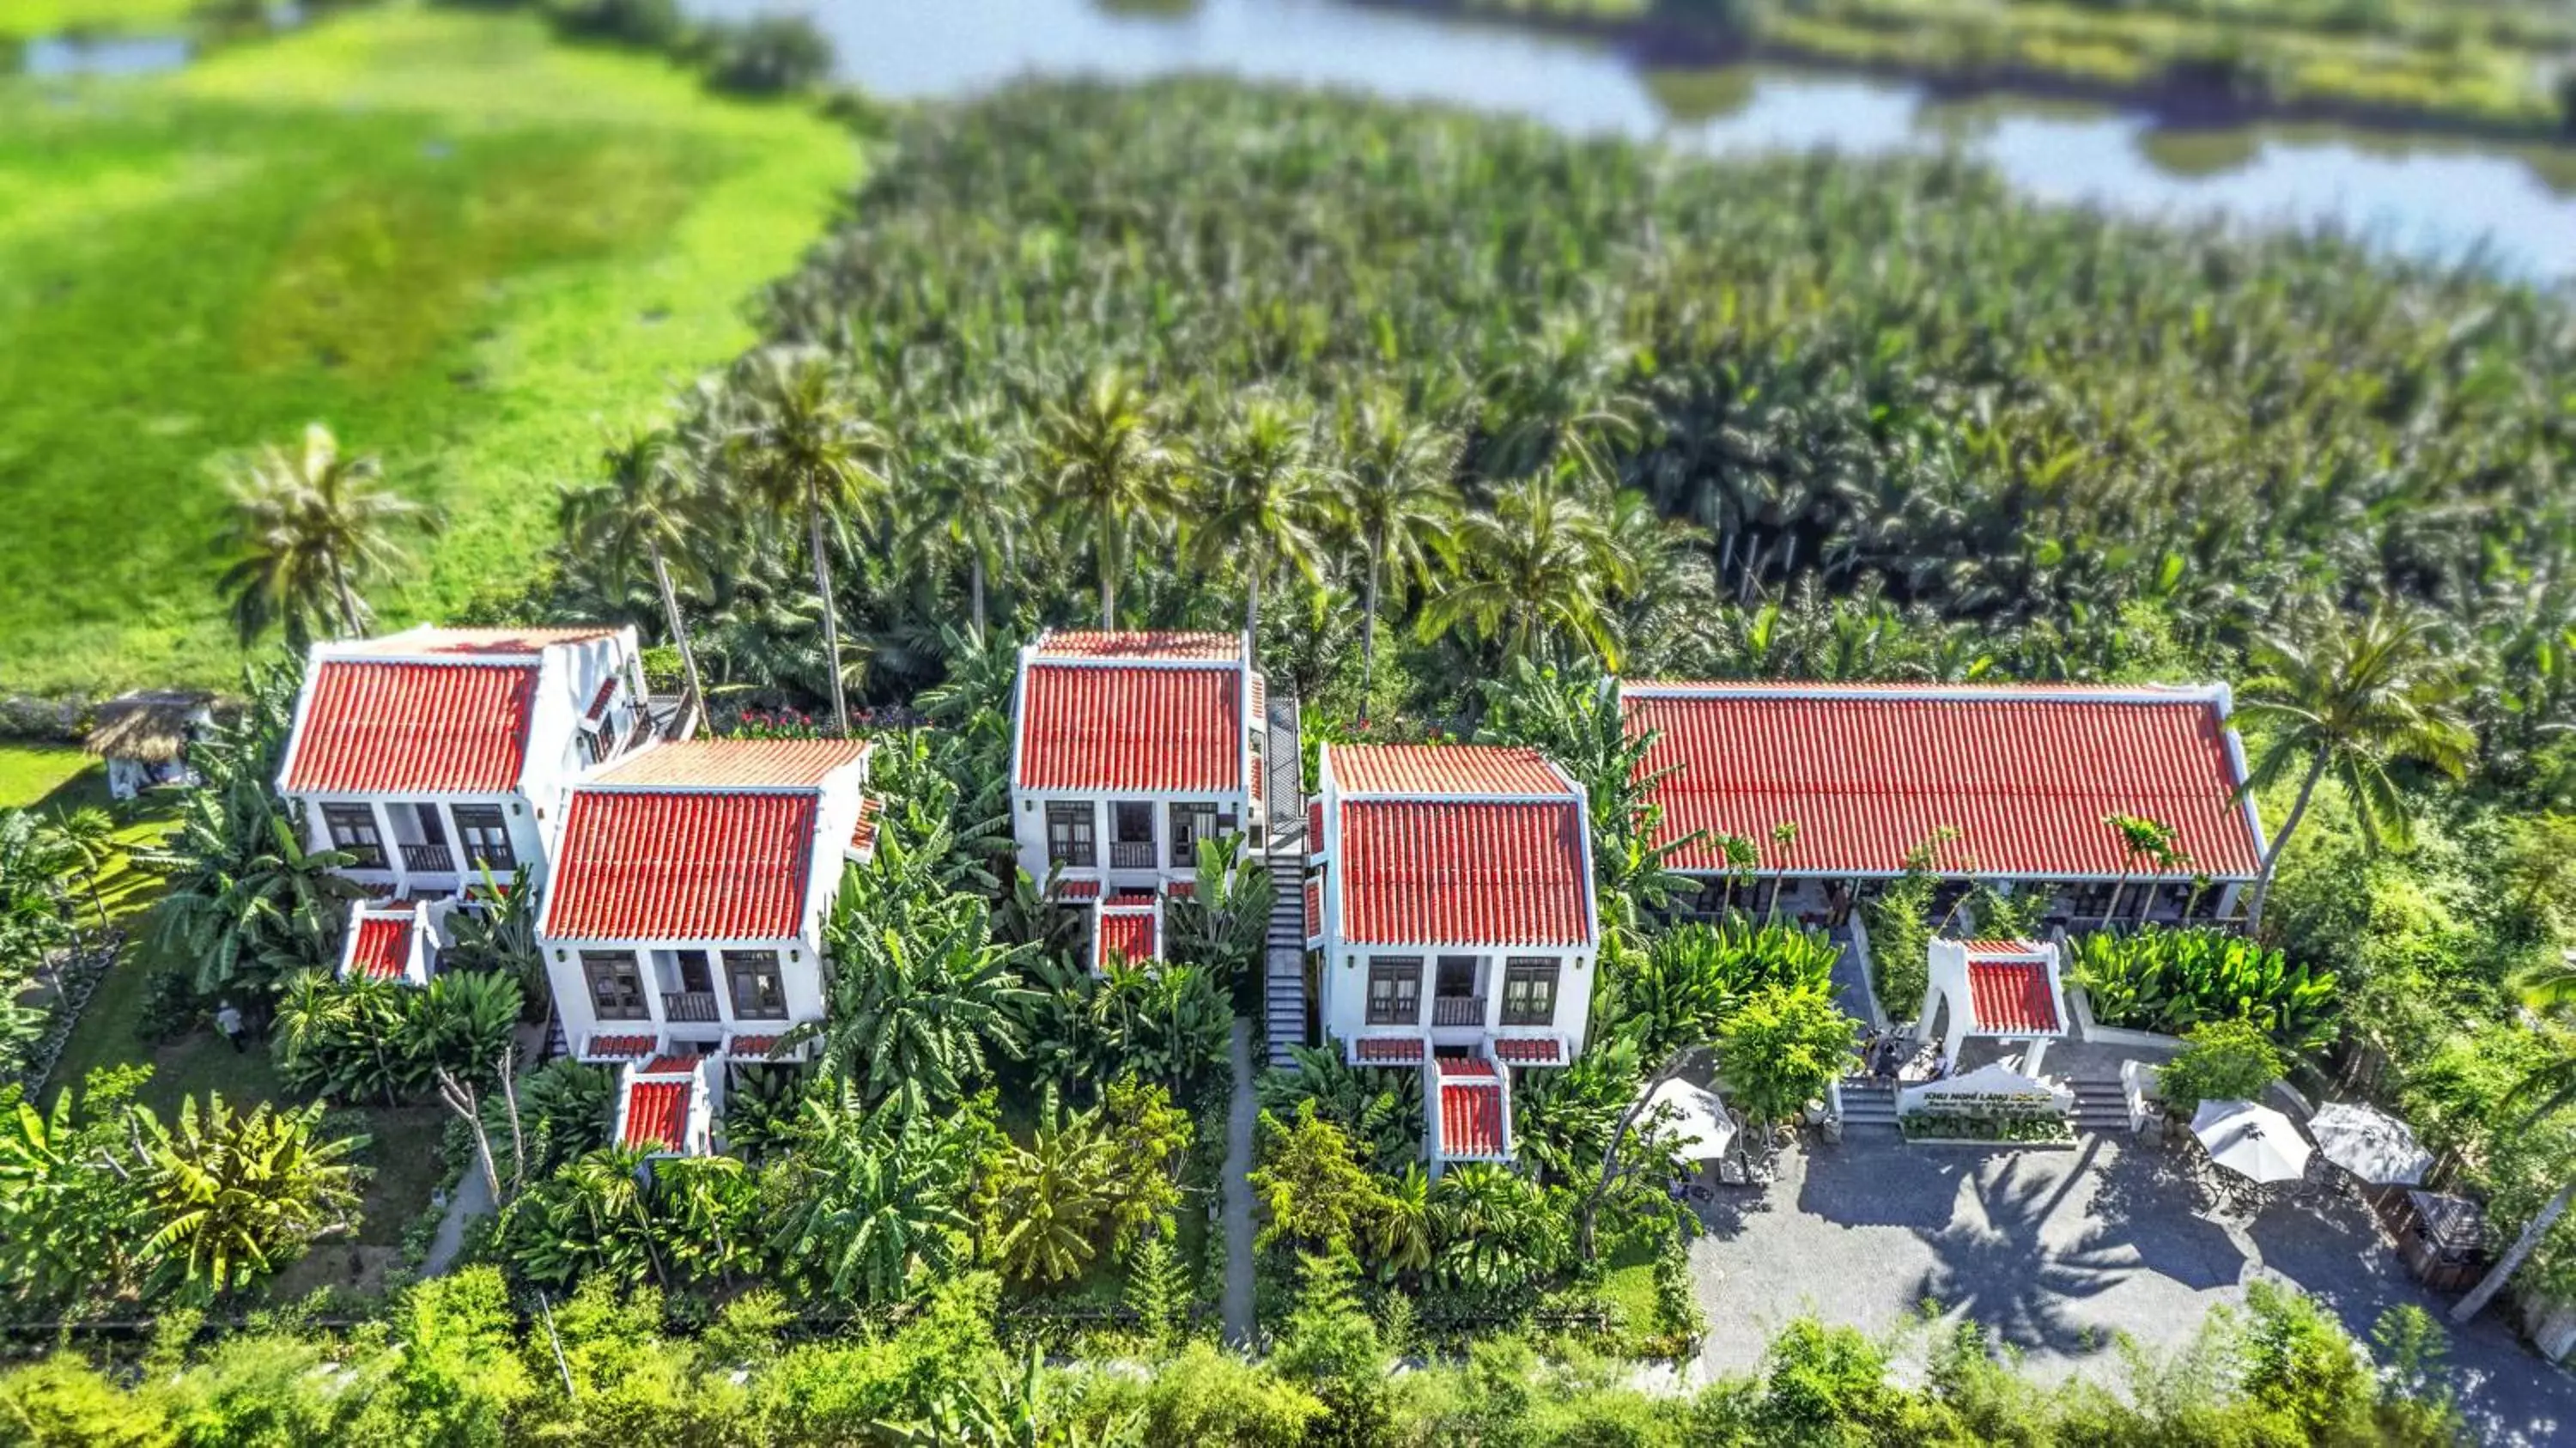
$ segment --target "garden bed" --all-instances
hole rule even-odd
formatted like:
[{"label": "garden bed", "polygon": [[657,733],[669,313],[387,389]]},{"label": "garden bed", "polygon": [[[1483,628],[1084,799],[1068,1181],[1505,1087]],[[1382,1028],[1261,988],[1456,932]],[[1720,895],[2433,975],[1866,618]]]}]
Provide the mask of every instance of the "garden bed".
[{"label": "garden bed", "polygon": [[2065,1147],[2074,1145],[2075,1137],[2070,1123],[2056,1116],[2011,1117],[1927,1111],[1899,1116],[1899,1132],[1909,1144],[1941,1144],[2025,1147]]}]

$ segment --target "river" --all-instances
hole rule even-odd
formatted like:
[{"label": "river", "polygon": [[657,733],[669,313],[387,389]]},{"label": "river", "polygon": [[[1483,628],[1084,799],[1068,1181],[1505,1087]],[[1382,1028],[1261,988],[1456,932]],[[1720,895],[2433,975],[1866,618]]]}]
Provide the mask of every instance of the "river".
[{"label": "river", "polygon": [[2576,151],[2512,147],[2446,138],[2400,138],[2303,128],[2174,136],[2119,110],[1991,98],[1962,106],[1936,103],[1908,82],[1760,68],[1651,77],[1617,48],[1580,37],[1323,0],[684,0],[694,14],[737,17],[767,9],[811,12],[837,44],[844,77],[886,97],[914,98],[964,95],[1031,73],[1137,78],[1183,71],[1219,71],[1525,114],[1571,130],[1657,137],[1722,152],[1821,147],[1859,155],[1952,145],[1985,161],[2035,197],[2152,217],[2224,216],[2253,225],[2339,228],[2394,251],[2443,261],[2478,254],[2505,272],[2557,283],[2576,278]]}]

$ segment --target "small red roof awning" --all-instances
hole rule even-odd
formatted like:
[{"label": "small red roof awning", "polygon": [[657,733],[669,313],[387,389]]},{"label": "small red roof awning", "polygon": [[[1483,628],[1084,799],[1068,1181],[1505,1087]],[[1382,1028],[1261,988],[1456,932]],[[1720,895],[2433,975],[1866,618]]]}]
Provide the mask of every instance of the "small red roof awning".
[{"label": "small red roof awning", "polygon": [[1418,1036],[1362,1036],[1354,1044],[1354,1057],[1362,1064],[1418,1064],[1424,1057],[1424,1041]]},{"label": "small red roof awning", "polygon": [[850,841],[850,851],[864,858],[873,855],[884,806],[883,798],[875,795],[867,795],[862,798],[859,816]]},{"label": "small red roof awning", "polygon": [[1322,934],[1321,886],[1319,881],[1309,878],[1304,884],[1303,895],[1306,938],[1311,941]]},{"label": "small red roof awning", "polygon": [[[1444,1080],[1440,1089],[1441,1151],[1445,1157],[1490,1157],[1502,1155],[1504,1144],[1502,1090],[1494,1080]],[[1454,1075],[1444,1062],[1443,1076]]]},{"label": "small red roof awning", "polygon": [[1141,909],[1104,908],[1100,914],[1096,945],[1096,960],[1104,967],[1113,955],[1135,963],[1159,958],[1159,939],[1156,916],[1150,907]]},{"label": "small red roof awning", "polygon": [[1978,1031],[1995,1034],[2016,1033],[2054,1034],[2061,1030],[2046,967],[2037,963],[1980,961],[1972,958],[1967,967],[1973,1013]]},{"label": "small red roof awning", "polygon": [[589,1059],[641,1059],[654,1053],[659,1047],[659,1038],[652,1034],[624,1033],[597,1033],[590,1036],[584,1056]]},{"label": "small red roof awning", "polygon": [[376,979],[400,979],[407,973],[412,920],[408,915],[399,917],[364,917],[359,923],[350,967],[359,974]]},{"label": "small red roof awning", "polygon": [[1498,1061],[1511,1065],[1556,1064],[1562,1060],[1561,1042],[1553,1037],[1504,1037],[1494,1040],[1491,1048],[1493,1057]]},{"label": "small red roof awning", "polygon": [[1056,886],[1056,898],[1065,901],[1084,901],[1097,899],[1101,892],[1101,883],[1097,878],[1061,879]]},{"label": "small red roof awning", "polygon": [[688,1079],[640,1079],[630,1082],[622,1144],[629,1148],[669,1151],[683,1151],[694,1078]]},{"label": "small red roof awning", "polygon": [[585,714],[585,720],[595,724],[602,719],[617,691],[619,680],[614,674],[601,683]]},{"label": "small red roof awning", "polygon": [[765,1059],[778,1043],[780,1036],[772,1034],[756,1035],[736,1035],[730,1038],[727,1047],[727,1054],[738,1058]]}]

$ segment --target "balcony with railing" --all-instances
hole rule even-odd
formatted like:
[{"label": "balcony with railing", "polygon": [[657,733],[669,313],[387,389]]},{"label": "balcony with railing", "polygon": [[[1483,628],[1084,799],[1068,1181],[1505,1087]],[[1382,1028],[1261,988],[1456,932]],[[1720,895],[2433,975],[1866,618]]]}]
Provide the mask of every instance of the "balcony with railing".
[{"label": "balcony with railing", "polygon": [[1124,870],[1150,870],[1157,866],[1157,849],[1153,840],[1139,841],[1112,841],[1109,846],[1110,868]]},{"label": "balcony with railing", "polygon": [[399,846],[405,872],[410,873],[455,873],[454,857],[450,847],[442,843],[404,843]]},{"label": "balcony with railing", "polygon": [[1475,1027],[1485,1023],[1485,1002],[1481,996],[1469,995],[1460,996],[1440,995],[1433,998],[1433,1026],[1438,1027]]},{"label": "balcony with railing", "polygon": [[677,1023],[698,1023],[715,1022],[721,1020],[716,993],[712,991],[663,992],[664,1019]]}]

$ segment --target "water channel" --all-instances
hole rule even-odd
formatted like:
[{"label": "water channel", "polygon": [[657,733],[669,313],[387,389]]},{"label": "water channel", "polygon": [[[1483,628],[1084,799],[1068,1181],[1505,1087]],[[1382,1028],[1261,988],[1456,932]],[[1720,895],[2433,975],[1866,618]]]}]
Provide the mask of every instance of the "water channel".
[{"label": "water channel", "polygon": [[2404,254],[2448,260],[2478,253],[2508,272],[2551,281],[2576,280],[2576,150],[2288,128],[2178,136],[2118,110],[1996,99],[1949,106],[1907,82],[1758,67],[1680,76],[1647,72],[1615,46],[1579,37],[1328,0],[701,0],[685,0],[695,14],[737,17],[769,9],[811,12],[836,41],[845,78],[891,98],[967,95],[1026,74],[1090,74],[1123,79],[1200,70],[1326,85],[1528,115],[1572,130],[1660,137],[1721,152],[1816,147],[1861,154],[1950,146],[1985,160],[2030,194],[2150,217],[2225,216],[2248,224],[2338,228]]}]

